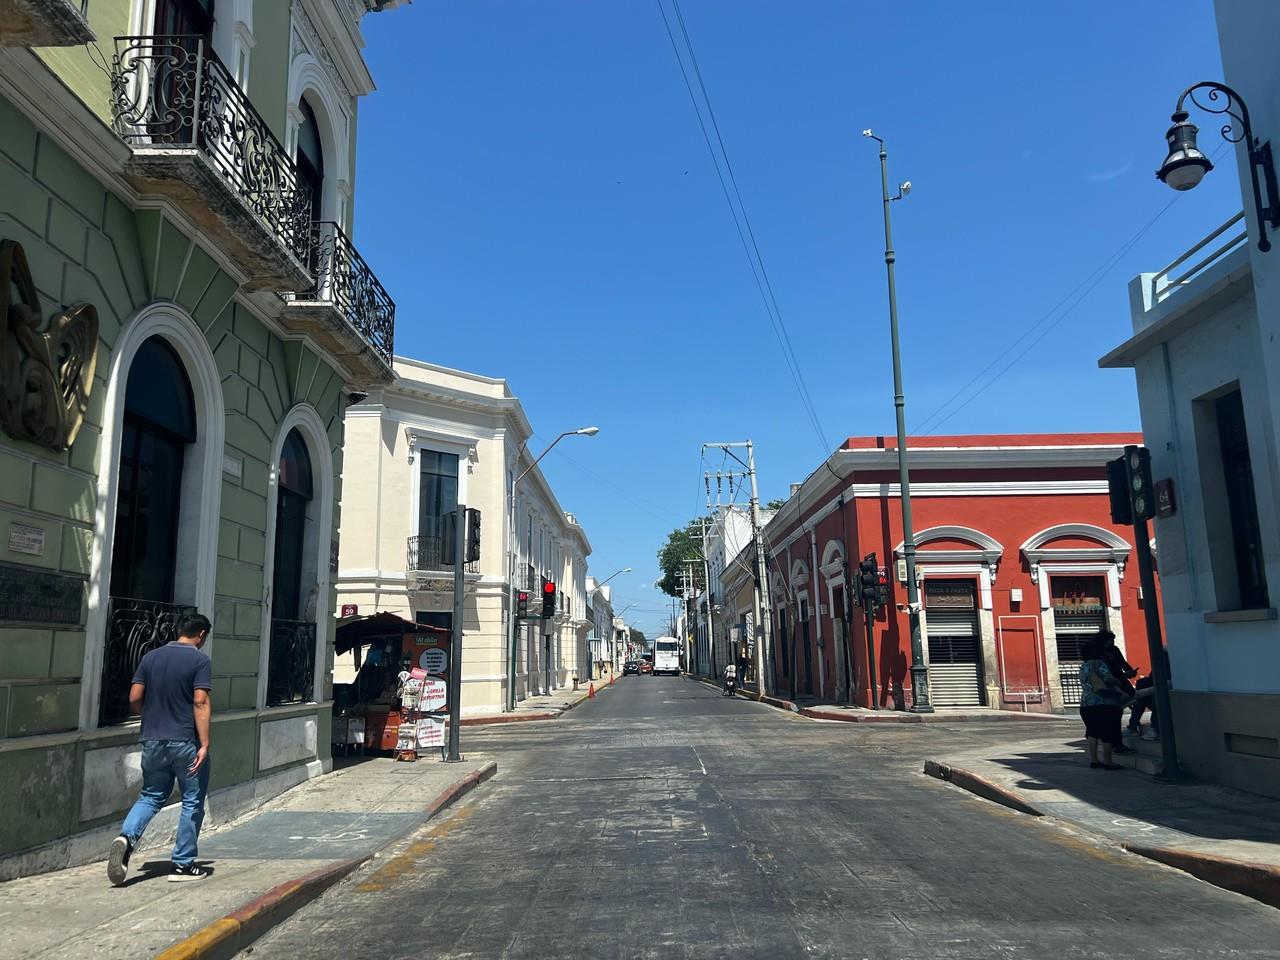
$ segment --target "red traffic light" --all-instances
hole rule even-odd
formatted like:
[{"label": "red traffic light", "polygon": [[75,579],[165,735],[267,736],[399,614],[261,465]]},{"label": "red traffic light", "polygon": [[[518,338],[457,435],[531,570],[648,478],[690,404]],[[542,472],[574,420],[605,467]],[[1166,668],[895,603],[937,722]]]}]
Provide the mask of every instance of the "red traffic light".
[{"label": "red traffic light", "polygon": [[518,593],[518,601],[522,602],[527,603],[529,596],[527,592],[522,591]]},{"label": "red traffic light", "polygon": [[544,595],[550,595],[556,593],[556,584],[553,582],[547,582],[543,584],[543,591]]}]

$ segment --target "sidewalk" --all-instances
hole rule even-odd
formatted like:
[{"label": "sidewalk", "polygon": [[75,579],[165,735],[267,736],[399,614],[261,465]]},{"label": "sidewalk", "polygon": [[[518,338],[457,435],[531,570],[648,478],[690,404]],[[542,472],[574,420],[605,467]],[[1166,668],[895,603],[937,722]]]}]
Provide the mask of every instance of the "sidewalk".
[{"label": "sidewalk", "polygon": [[1076,736],[1021,740],[942,756],[925,762],[925,773],[1022,812],[1061,821],[1136,853],[1181,868],[1207,881],[1280,907],[1280,801],[1205,783],[1161,783],[1135,769],[1112,771],[1090,769],[1078,731]]},{"label": "sidewalk", "polygon": [[599,696],[613,686],[610,679],[605,678],[579,685],[579,689],[563,688],[544,695],[529,697],[517,702],[516,710],[464,715],[461,719],[461,726],[482,725],[555,719],[588,699],[594,689],[594,695]]},{"label": "sidewalk", "polygon": [[143,844],[133,855],[126,885],[113,888],[107,881],[104,861],[0,884],[0,960],[53,960],[57,958],[141,958],[162,952],[166,960],[188,957],[228,958],[398,838],[411,831],[496,772],[496,763],[473,755],[459,764],[446,764],[431,758],[403,764],[387,758],[370,758],[295,787],[246,816],[204,833],[200,841],[200,862],[211,864],[215,875],[198,883],[168,883],[169,847]]},{"label": "sidewalk", "polygon": [[[838,704],[814,697],[799,697],[793,700],[769,695],[760,695],[755,689],[740,689],[736,692],[740,696],[813,719],[849,722],[884,723],[930,723],[976,721],[1023,720],[1034,722],[1056,722],[1073,721],[1078,727],[1079,717],[987,708],[939,707],[930,714],[918,714],[890,709],[873,710],[863,707]],[[683,675],[717,689],[722,689],[722,683],[691,674]]]}]

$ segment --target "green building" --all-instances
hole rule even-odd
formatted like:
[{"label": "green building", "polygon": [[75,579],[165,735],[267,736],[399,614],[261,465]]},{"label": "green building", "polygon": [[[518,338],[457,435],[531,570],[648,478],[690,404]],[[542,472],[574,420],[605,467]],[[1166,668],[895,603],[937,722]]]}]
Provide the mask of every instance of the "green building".
[{"label": "green building", "polygon": [[[0,811],[0,880],[100,858],[140,783],[136,721],[128,717],[127,688],[141,654],[172,638],[176,617],[193,608],[211,617],[214,709],[210,817],[228,818],[329,767],[330,686],[343,412],[351,397],[392,379],[394,304],[348,239],[352,214],[357,103],[374,86],[362,56],[361,18],[401,0],[0,0]],[[153,826],[155,840],[177,822],[170,810]]]}]

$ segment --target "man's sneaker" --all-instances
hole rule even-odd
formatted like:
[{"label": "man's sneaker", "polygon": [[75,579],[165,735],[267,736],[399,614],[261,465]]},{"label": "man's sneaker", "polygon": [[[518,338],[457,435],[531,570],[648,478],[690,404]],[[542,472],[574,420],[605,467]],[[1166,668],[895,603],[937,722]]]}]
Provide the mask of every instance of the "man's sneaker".
[{"label": "man's sneaker", "polygon": [[1142,731],[1141,739],[1145,741],[1156,741],[1160,740],[1158,731],[1151,727],[1147,727]]},{"label": "man's sneaker", "polygon": [[1136,738],[1140,738],[1142,731],[1141,725],[1128,725],[1124,733],[1125,736],[1130,736]]},{"label": "man's sneaker", "polygon": [[169,882],[180,882],[206,879],[213,875],[213,871],[193,863],[180,866],[175,864],[168,878]]},{"label": "man's sneaker", "polygon": [[109,881],[116,886],[122,885],[126,879],[129,860],[133,851],[133,844],[128,837],[121,835],[114,839],[111,845],[108,859],[107,870]]}]

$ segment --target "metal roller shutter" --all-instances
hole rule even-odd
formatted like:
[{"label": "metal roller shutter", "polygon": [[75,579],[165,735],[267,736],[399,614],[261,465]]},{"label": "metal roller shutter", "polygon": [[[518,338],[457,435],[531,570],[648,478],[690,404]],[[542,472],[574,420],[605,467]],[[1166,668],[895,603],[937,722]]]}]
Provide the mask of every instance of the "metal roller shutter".
[{"label": "metal roller shutter", "polygon": [[979,706],[983,703],[980,676],[979,639],[975,609],[951,609],[934,607],[926,610],[925,624],[930,657],[929,670],[931,700],[937,706]]}]

